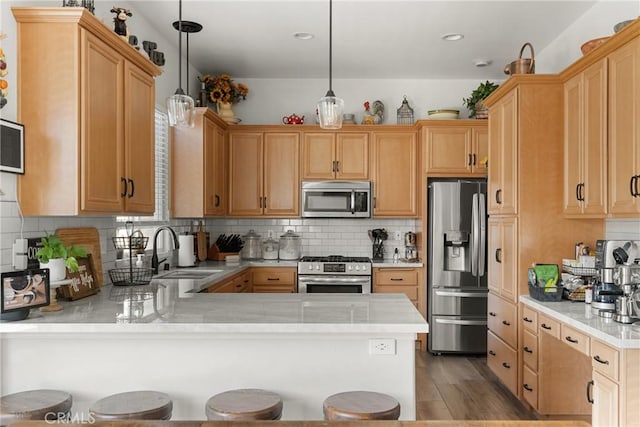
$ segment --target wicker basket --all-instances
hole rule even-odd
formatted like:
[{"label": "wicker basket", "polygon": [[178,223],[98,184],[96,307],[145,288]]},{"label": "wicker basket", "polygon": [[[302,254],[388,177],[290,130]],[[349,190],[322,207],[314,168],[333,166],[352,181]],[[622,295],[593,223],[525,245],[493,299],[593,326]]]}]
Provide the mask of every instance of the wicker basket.
[{"label": "wicker basket", "polygon": [[535,299],[539,301],[560,301],[562,297],[563,291],[563,286],[551,287],[547,287],[545,288],[532,285],[530,283],[528,284],[530,296]]},{"label": "wicker basket", "polygon": [[114,286],[148,285],[151,281],[153,276],[153,269],[149,268],[119,268],[109,270],[109,276],[111,281]]}]

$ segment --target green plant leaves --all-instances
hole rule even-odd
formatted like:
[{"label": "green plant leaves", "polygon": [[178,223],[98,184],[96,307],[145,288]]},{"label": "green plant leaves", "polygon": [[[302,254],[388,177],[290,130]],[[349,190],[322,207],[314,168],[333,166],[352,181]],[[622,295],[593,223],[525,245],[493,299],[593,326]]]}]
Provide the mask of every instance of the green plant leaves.
[{"label": "green plant leaves", "polygon": [[65,264],[70,271],[78,271],[78,263],[76,257],[87,257],[86,249],[73,246],[66,247],[57,235],[48,234],[40,240],[44,246],[37,250],[35,256],[40,263],[46,264],[51,259],[61,258],[65,260]]}]

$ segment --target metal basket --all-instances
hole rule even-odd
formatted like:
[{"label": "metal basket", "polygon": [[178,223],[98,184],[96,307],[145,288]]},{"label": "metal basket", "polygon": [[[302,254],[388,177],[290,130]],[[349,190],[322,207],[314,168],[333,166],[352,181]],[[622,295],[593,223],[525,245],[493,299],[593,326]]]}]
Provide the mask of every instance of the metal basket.
[{"label": "metal basket", "polygon": [[149,268],[120,268],[116,269],[112,269],[108,271],[111,282],[115,286],[147,285],[151,282],[153,275],[153,269]]},{"label": "metal basket", "polygon": [[539,301],[560,301],[562,297],[563,293],[563,287],[559,285],[556,287],[541,287],[533,285],[530,282],[528,285],[529,289],[529,293],[531,297]]},{"label": "metal basket", "polygon": [[116,249],[144,250],[146,248],[149,238],[144,236],[140,231],[136,231],[130,236],[124,236],[112,237],[113,244]]}]

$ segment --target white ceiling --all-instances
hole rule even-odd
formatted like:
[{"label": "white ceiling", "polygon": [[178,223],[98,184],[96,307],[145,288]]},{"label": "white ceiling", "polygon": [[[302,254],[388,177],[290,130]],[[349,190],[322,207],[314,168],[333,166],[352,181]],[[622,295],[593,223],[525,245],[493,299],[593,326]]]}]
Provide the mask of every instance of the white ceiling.
[{"label": "white ceiling", "polygon": [[[530,41],[538,53],[596,2],[579,0],[557,1],[523,1],[333,0],[333,78],[359,79],[504,78],[503,67],[518,56],[521,46]],[[189,60],[199,71],[214,74],[226,72],[237,78],[322,78],[328,76],[329,0],[295,0],[283,1],[261,0],[182,0],[183,20],[197,21],[204,26],[203,31],[189,35]],[[178,19],[178,0],[130,1],[135,16],[143,16],[169,40],[177,42],[178,34],[171,24]],[[463,33],[464,39],[457,42],[445,42],[440,37],[446,33]],[[305,41],[292,38],[294,32],[309,32],[316,36]],[[492,61],[491,65],[481,68],[475,66],[474,61],[483,59]],[[186,55],[186,42],[182,48]]]}]

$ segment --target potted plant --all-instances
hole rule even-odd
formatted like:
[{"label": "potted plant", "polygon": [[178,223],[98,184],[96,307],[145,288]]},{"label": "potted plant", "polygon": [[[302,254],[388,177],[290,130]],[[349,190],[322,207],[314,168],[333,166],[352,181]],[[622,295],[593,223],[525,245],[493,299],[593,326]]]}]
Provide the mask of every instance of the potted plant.
[{"label": "potted plant", "polygon": [[35,256],[40,263],[40,268],[50,268],[50,281],[58,281],[63,280],[66,276],[66,267],[71,271],[78,271],[78,262],[76,257],[85,257],[87,254],[84,248],[76,247],[72,245],[68,247],[63,244],[59,237],[47,233],[47,235],[41,239],[43,246],[36,251]]},{"label": "potted plant", "polygon": [[486,82],[480,84],[471,94],[469,98],[463,98],[463,104],[469,109],[469,118],[485,119],[488,117],[488,113],[481,101],[488,97],[493,91],[497,89],[499,85],[487,80]]}]

